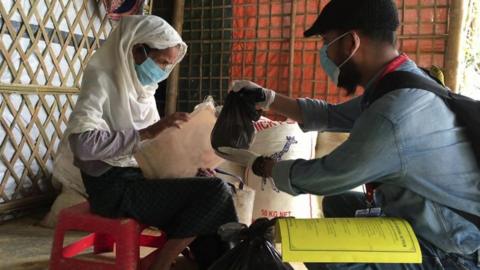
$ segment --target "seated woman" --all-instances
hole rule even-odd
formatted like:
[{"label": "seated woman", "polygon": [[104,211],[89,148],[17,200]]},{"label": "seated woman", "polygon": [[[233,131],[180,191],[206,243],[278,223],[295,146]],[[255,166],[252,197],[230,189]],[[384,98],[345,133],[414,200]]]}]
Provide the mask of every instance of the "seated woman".
[{"label": "seated woman", "polygon": [[187,179],[178,179],[146,180],[132,155],[136,150],[140,141],[154,137],[167,128],[179,126],[179,122],[188,121],[189,117],[187,113],[179,113],[160,119],[157,109],[154,94],[157,88],[157,83],[166,79],[173,68],[185,55],[187,47],[177,32],[161,18],[154,16],[129,16],[122,19],[105,42],[92,57],[84,73],[79,97],[69,121],[66,133],[74,156],[74,163],[81,171],[92,212],[108,217],[131,217],[142,223],[157,227],[166,232],[168,240],[151,269],[168,270],[178,254],[198,236],[215,234],[219,226],[225,223],[237,221],[236,215],[230,191],[221,180],[213,177],[209,180]]}]

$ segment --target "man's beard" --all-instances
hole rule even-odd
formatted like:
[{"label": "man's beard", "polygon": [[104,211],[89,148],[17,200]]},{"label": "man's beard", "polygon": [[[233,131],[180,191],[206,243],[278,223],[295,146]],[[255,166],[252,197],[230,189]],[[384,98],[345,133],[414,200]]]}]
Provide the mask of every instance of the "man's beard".
[{"label": "man's beard", "polygon": [[356,65],[351,61],[349,61],[343,65],[340,69],[340,72],[338,80],[338,87],[345,89],[348,96],[353,95],[356,91],[361,79],[361,75]]}]

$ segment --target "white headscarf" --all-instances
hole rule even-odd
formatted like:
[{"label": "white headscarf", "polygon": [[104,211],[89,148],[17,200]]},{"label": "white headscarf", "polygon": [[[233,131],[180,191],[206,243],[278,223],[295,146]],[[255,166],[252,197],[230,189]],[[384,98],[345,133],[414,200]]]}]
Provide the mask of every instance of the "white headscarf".
[{"label": "white headscarf", "polygon": [[[73,165],[73,155],[69,146],[68,138],[69,134],[95,130],[119,131],[132,128],[141,129],[153,124],[160,119],[156,106],[154,95],[157,85],[143,87],[139,81],[135,70],[132,49],[135,44],[146,44],[152,48],[163,49],[180,45],[180,52],[176,64],[184,57],[187,47],[177,32],[164,20],[155,16],[127,16],[122,18],[118,25],[111,33],[105,42],[92,57],[84,71],[80,94],[73,112],[70,117],[68,125],[56,154],[53,167],[53,184],[60,182],[64,188],[68,187],[86,195],[79,169]],[[130,166],[137,167],[136,159],[129,155],[103,161],[115,166],[125,167]]]},{"label": "white headscarf", "polygon": [[[134,66],[134,60],[132,50],[135,44],[146,44],[151,48],[164,49],[180,45],[179,55],[174,65],[167,72],[167,76],[176,64],[181,61],[187,51],[187,46],[173,27],[159,17],[150,15],[148,16],[127,16],[122,18],[118,25],[111,33],[103,45],[95,52],[84,71],[80,94],[73,112],[70,118],[66,134],[79,133],[91,130],[119,131],[134,128],[138,130],[147,127],[160,119],[157,109],[154,96],[157,85],[142,86],[138,79]],[[103,161],[115,166],[136,166],[136,162],[131,155]]]}]

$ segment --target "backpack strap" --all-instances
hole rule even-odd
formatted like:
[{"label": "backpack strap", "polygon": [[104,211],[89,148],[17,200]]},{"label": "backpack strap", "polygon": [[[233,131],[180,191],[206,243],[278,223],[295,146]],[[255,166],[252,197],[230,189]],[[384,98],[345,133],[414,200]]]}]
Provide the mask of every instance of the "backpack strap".
[{"label": "backpack strap", "polygon": [[425,90],[433,93],[447,100],[451,98],[450,95],[450,91],[445,88],[441,85],[435,81],[435,78],[430,79],[420,75],[411,72],[403,71],[395,71],[387,74],[379,81],[373,92],[365,96],[364,97],[362,103],[364,108],[368,107],[379,98],[388,93],[395,90],[407,88],[412,88]]},{"label": "backpack strap", "polygon": [[[400,89],[411,88],[425,90],[433,93],[443,98],[447,106],[450,106],[449,102],[452,100],[452,93],[447,89],[434,80],[431,80],[423,76],[411,72],[401,71],[394,71],[384,76],[378,83],[374,91],[367,96],[364,96],[362,103],[365,108],[369,106],[384,95],[390,92]],[[463,211],[446,206],[448,208],[476,226],[480,231],[480,217]]]}]

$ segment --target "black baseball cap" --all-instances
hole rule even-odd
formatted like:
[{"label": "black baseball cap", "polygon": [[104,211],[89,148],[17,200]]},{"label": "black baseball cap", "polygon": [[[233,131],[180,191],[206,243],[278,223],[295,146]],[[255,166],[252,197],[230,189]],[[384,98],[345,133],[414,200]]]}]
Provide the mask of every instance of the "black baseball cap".
[{"label": "black baseball cap", "polygon": [[399,25],[398,11],[395,3],[391,0],[331,0],[323,9],[314,23],[309,29],[304,32],[304,36],[308,37],[316,35],[322,35],[329,31],[336,30],[344,31],[355,30],[379,30],[396,31]]}]

